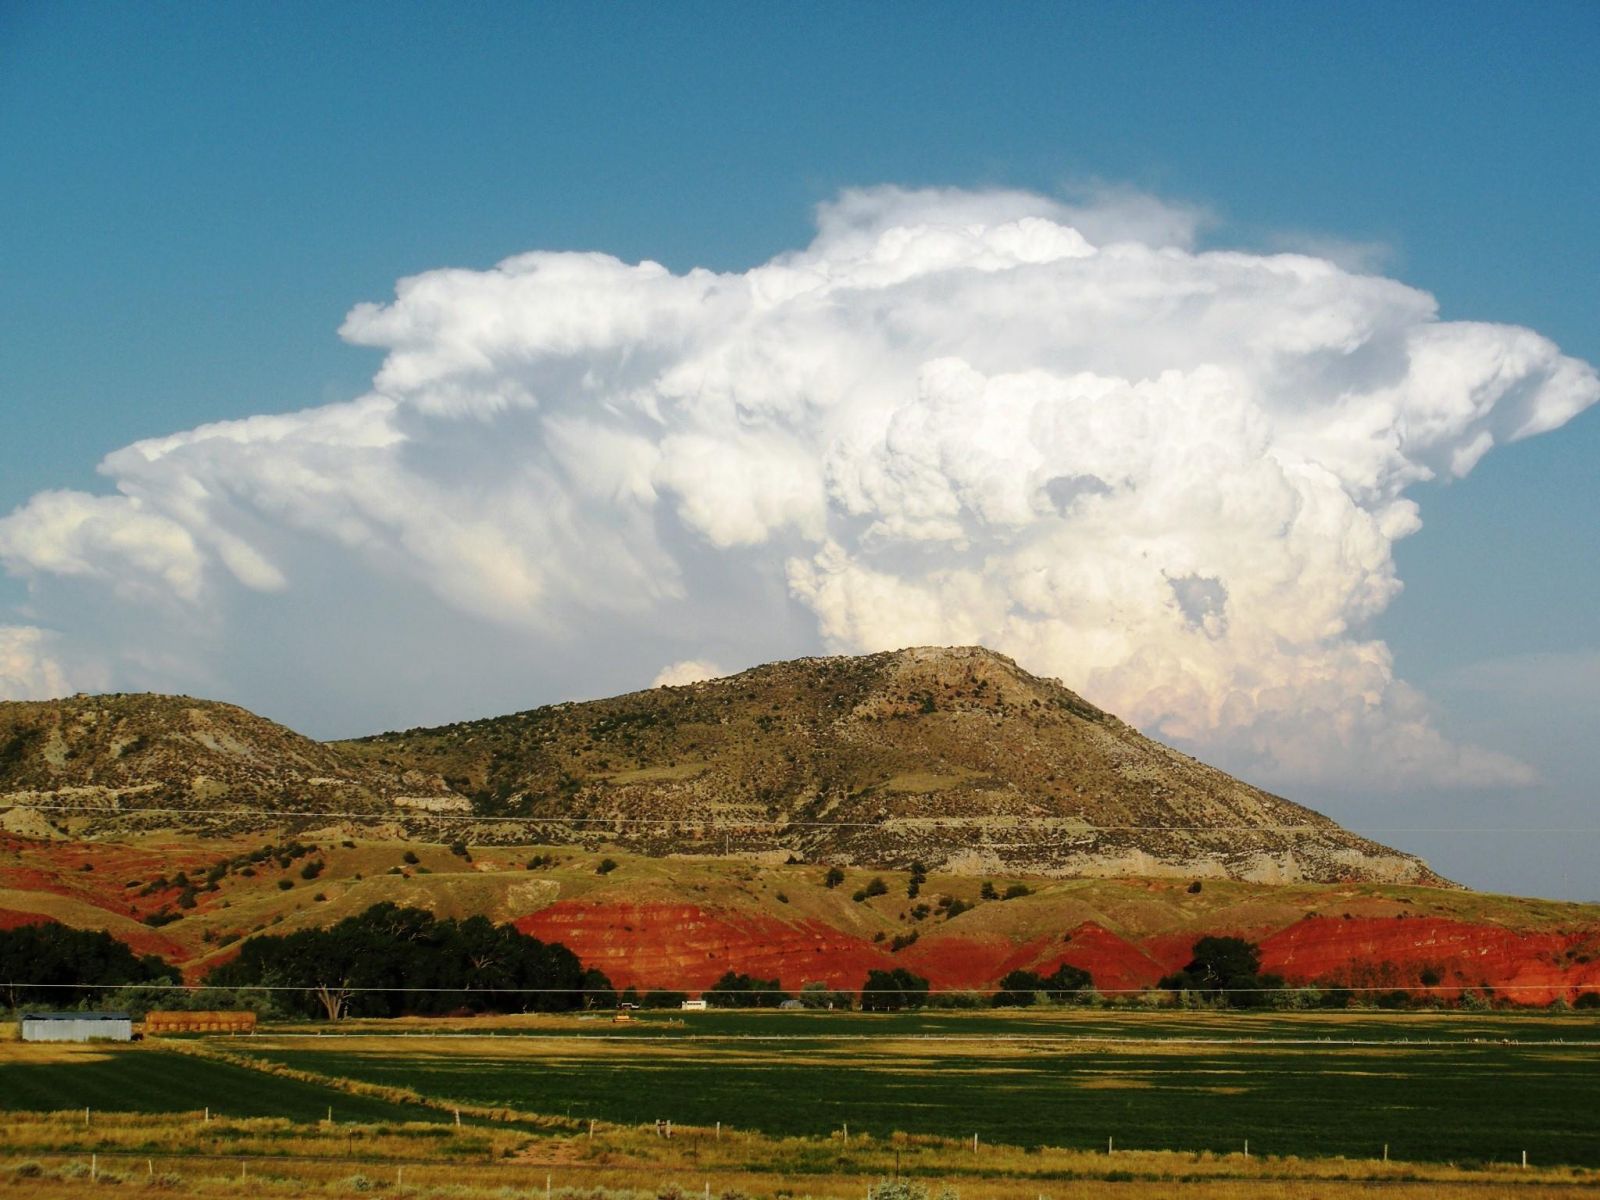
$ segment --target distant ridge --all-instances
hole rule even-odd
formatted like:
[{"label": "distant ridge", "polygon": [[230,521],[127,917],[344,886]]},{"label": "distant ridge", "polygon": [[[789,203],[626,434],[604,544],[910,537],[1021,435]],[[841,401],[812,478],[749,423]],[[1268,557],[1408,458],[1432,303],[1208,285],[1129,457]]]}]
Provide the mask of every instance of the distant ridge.
[{"label": "distant ridge", "polygon": [[[449,796],[438,782],[369,765],[232,704],[157,694],[110,694],[49,701],[0,703],[0,810],[0,829],[38,836],[115,817],[118,828],[168,826],[200,831],[262,822],[240,819],[218,821],[216,810],[391,813],[401,798]],[[90,815],[69,817],[69,808]]]}]

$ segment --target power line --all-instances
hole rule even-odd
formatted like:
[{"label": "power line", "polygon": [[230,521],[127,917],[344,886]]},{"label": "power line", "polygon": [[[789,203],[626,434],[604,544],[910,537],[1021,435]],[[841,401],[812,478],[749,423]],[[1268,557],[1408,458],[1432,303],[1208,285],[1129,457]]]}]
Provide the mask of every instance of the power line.
[{"label": "power line", "polygon": [[[671,987],[630,985],[623,987],[411,987],[400,985],[346,985],[330,982],[298,984],[163,984],[150,982],[109,984],[3,982],[0,989],[149,990],[174,993],[215,992],[302,992],[324,990],[350,994],[615,995],[627,991],[717,992],[716,988]],[[1241,988],[1181,989],[1150,987],[1104,988],[1092,985],[1086,990],[1098,995],[1142,995],[1165,992],[1190,992],[1203,995],[1275,995],[1320,992],[1388,994],[1396,992],[1447,995],[1487,990],[1496,994],[1517,991],[1560,991],[1569,988],[1600,990],[1600,980],[1590,983],[1479,985],[1464,984],[1414,985],[1349,985],[1333,983]],[[1053,990],[1049,989],[1009,989],[994,987],[946,987],[908,993],[901,989],[827,988],[826,992],[871,995],[945,995],[964,996],[999,991]],[[786,996],[800,993],[781,989],[738,992],[742,995]]]},{"label": "power line", "polygon": [[774,831],[802,828],[882,828],[887,824],[912,824],[937,829],[972,825],[1005,826],[1056,828],[1064,833],[1084,835],[1126,832],[1181,833],[1241,833],[1262,832],[1346,835],[1356,836],[1436,833],[1568,835],[1600,835],[1600,827],[1554,827],[1508,826],[1491,827],[1437,826],[1380,827],[1357,831],[1333,823],[1265,823],[1225,825],[1080,824],[1076,817],[1028,815],[938,816],[892,815],[873,821],[759,818],[732,821],[711,817],[669,817],[485,815],[421,810],[355,811],[213,807],[142,806],[135,808],[106,808],[25,801],[0,802],[0,810],[12,808],[107,817],[150,815],[218,816],[366,821],[377,822],[428,820],[530,825],[682,827],[705,830],[753,832],[762,829]]}]

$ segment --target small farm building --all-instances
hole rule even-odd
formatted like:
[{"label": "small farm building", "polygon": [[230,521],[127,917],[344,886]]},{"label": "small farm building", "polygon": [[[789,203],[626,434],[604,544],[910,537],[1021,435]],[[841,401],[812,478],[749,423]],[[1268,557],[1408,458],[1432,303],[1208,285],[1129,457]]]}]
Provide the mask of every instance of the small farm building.
[{"label": "small farm building", "polygon": [[95,1039],[130,1041],[133,1035],[132,1020],[130,1014],[117,1012],[37,1012],[21,1014],[21,1037],[23,1041],[84,1041]]},{"label": "small farm building", "polygon": [[703,1011],[708,1009],[708,1002],[702,999],[691,1000],[687,999],[681,1002],[681,1009],[688,1011]]},{"label": "small farm building", "polygon": [[145,1017],[144,1030],[145,1034],[222,1032],[231,1033],[254,1033],[258,1017],[251,1011],[212,1011],[152,1011]]}]

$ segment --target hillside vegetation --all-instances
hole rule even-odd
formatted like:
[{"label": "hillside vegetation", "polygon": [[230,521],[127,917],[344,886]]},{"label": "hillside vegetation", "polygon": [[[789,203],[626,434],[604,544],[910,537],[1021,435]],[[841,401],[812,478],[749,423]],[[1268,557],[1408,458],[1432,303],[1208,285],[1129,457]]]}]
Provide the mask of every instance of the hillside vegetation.
[{"label": "hillside vegetation", "polygon": [[392,733],[337,744],[342,753],[379,771],[440,778],[485,817],[523,817],[518,827],[545,841],[608,838],[647,852],[745,853],[849,864],[928,865],[968,873],[1008,870],[1055,875],[1196,875],[1270,881],[1361,879],[1441,883],[1418,859],[1357,837],[1321,815],[1255,788],[1139,734],[1058,683],[1029,675],[1008,658],[980,648],[921,648],[861,657],[817,658],[765,665],[731,677],[435,728]]},{"label": "hillside vegetation", "polygon": [[54,702],[0,703],[0,830],[32,837],[89,836],[162,829],[221,836],[275,828],[307,829],[324,815],[354,831],[438,841],[456,840],[620,846],[650,855],[692,854],[909,868],[912,864],[972,875],[1009,871],[1052,876],[1230,878],[1264,882],[1374,881],[1445,884],[1416,858],[1356,836],[1319,814],[1262,791],[1144,736],[1067,689],[983,648],[921,648],[861,657],[813,658],[762,666],[731,677],[584,703],[563,703],[507,716],[322,745],[230,704],[159,695],[80,696]]},{"label": "hillside vegetation", "polygon": [[360,761],[236,706],[180,696],[113,694],[51,701],[0,703],[0,808],[14,805],[0,820],[13,833],[48,834],[52,828],[81,829],[115,815],[119,828],[241,829],[261,822],[249,820],[250,811],[389,812],[399,798],[446,794],[438,781]]}]

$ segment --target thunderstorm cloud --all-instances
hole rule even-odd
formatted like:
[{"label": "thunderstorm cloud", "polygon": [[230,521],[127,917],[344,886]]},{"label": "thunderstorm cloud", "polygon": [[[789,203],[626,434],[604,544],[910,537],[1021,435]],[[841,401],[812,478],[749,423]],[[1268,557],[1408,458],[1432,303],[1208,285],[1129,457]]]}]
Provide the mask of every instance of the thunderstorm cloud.
[{"label": "thunderstorm cloud", "polygon": [[983,642],[1159,736],[1175,738],[1263,781],[1506,786],[1532,779],[1524,764],[1444,737],[1369,628],[1400,590],[1392,546],[1421,527],[1414,485],[1467,474],[1493,446],[1557,428],[1600,397],[1596,372],[1527,328],[1440,320],[1429,294],[1321,256],[1196,249],[1197,214],[1134,194],[1074,207],[1028,193],[878,190],[851,191],[821,209],[813,243],[743,273],[671,270],[594,253],[526,253],[488,270],[435,270],[401,281],[392,303],[358,305],[341,334],[385,356],[368,393],[346,403],[201,427],[116,450],[100,466],[115,490],[41,492],[0,523],[0,563],[29,584],[28,607],[0,632],[0,697],[102,685],[209,691],[346,733],[672,681],[797,653]]}]

